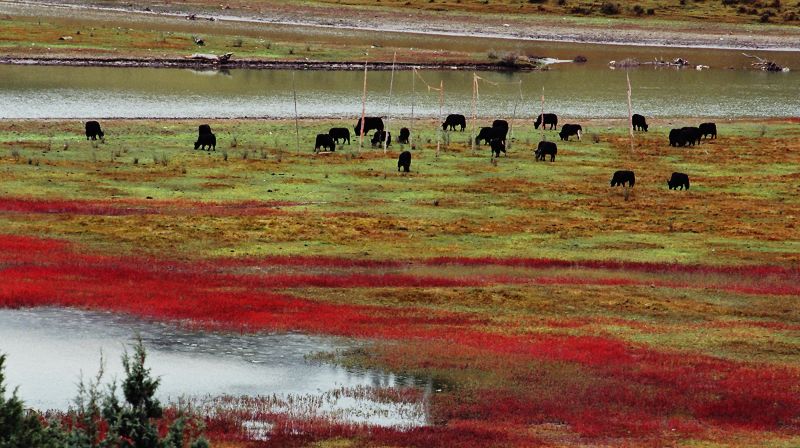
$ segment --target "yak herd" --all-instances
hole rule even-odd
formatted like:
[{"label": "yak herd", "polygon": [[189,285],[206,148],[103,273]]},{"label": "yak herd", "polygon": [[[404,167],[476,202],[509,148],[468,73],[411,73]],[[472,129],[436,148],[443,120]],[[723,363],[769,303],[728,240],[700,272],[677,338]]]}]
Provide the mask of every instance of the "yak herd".
[{"label": "yak herd", "polygon": [[[696,127],[685,127],[671,130],[669,134],[669,146],[678,147],[693,146],[700,143],[703,138],[717,139],[717,131],[715,123],[703,123]],[[475,139],[475,144],[490,145],[492,158],[499,157],[501,153],[506,154],[506,140],[510,127],[506,120],[494,120],[491,127],[481,127]],[[337,144],[344,143],[350,144],[350,129],[343,127],[334,127],[326,134],[317,134],[314,151],[325,151],[334,152]],[[371,131],[375,131],[370,141],[374,148],[382,144],[391,145],[392,140],[391,133],[385,129],[382,117],[365,117],[363,121],[363,131],[364,135]],[[203,124],[198,127],[198,137],[194,144],[194,150],[215,151],[216,137],[208,124]],[[550,162],[554,162],[557,152],[557,143],[549,141],[540,141],[534,153],[536,161],[544,161],[548,155]],[[464,131],[467,126],[465,115],[450,114],[441,125],[444,131]],[[611,186],[625,186],[632,187],[636,184],[634,171],[620,170],[614,173],[611,180]],[[539,115],[534,123],[535,129],[556,129],[558,124],[557,114],[544,113]],[[667,182],[669,189],[689,189],[690,184],[688,174],[673,172],[670,178]],[[561,141],[569,141],[569,137],[574,136],[580,141],[583,130],[580,124],[563,124],[559,133]],[[85,133],[88,140],[104,139],[104,134],[98,121],[86,121],[85,126]],[[410,151],[403,151],[398,157],[398,169],[409,173],[412,155]],[[639,114],[633,114],[631,123],[634,130],[648,132],[648,125],[645,117]],[[400,144],[408,144],[410,139],[410,129],[403,127],[396,141]],[[362,134],[362,118],[354,125],[355,137]]]}]

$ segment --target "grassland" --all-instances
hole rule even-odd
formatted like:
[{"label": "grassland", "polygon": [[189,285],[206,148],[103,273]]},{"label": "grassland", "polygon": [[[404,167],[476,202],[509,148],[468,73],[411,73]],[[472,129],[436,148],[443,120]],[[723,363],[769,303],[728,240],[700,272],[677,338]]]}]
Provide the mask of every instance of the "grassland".
[{"label": "grassland", "polygon": [[[618,121],[588,120],[582,142],[560,142],[556,162],[535,162],[530,151],[542,136],[527,121],[512,122],[514,138],[508,156],[491,163],[487,147],[470,148],[468,131],[447,134],[438,153],[435,121],[391,121],[390,128],[413,127],[415,139],[411,174],[397,173],[396,156],[404,148],[395,143],[388,151],[346,144],[330,154],[313,154],[313,136],[343,122],[300,121],[300,146],[296,146],[293,121],[209,120],[219,139],[216,152],[192,151],[198,121],[105,120],[106,143],[87,142],[77,121],[0,121],[0,226],[0,307],[51,305],[113,310],[156,319],[188,321],[199,327],[252,331],[301,331],[366,339],[367,348],[324,356],[327,361],[392,370],[435,380],[438,392],[431,398],[429,427],[405,431],[356,427],[327,422],[281,424],[265,446],[793,446],[800,442],[800,313],[795,302],[800,293],[800,241],[795,222],[800,212],[800,129],[796,120],[718,121],[720,137],[693,148],[671,148],[665,143],[669,127],[693,123],[692,119],[655,120],[630,151],[626,128]],[[219,446],[251,446],[241,430],[241,416],[218,416],[207,422]],[[610,175],[617,169],[635,169],[638,181],[626,200],[622,188],[609,188]],[[688,172],[693,184],[689,191],[668,191],[666,181],[672,171]],[[292,417],[263,415],[270,422]]]}]

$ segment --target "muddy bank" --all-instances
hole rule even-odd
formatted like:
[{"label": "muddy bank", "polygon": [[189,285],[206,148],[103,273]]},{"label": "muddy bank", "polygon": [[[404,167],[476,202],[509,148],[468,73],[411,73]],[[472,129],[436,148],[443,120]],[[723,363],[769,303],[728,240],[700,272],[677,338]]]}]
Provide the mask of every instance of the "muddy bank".
[{"label": "muddy bank", "polygon": [[[287,61],[270,61],[246,59],[229,61],[220,63],[187,58],[98,58],[66,57],[36,57],[0,57],[0,64],[54,66],[76,66],[150,68],[183,68],[207,70],[242,69],[264,69],[345,71],[364,70],[364,62]],[[408,63],[372,62],[367,64],[368,69],[372,71],[383,71],[392,70],[394,64],[394,70],[412,70],[412,68],[427,70],[466,70],[489,71],[532,71],[539,70],[539,66],[531,65],[511,67],[502,64],[486,63]]]}]

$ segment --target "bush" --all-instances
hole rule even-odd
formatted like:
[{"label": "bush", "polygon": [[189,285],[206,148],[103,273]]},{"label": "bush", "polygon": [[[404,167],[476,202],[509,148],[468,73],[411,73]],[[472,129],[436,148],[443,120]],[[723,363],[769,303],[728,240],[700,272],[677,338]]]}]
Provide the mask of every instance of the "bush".
[{"label": "bush", "polygon": [[6,398],[6,390],[4,372],[5,355],[0,355],[0,447],[7,448],[55,448],[63,446],[62,438],[60,433],[43,425],[37,413],[27,412],[24,408],[23,402],[16,396],[16,390],[11,393],[10,397]]},{"label": "bush", "polygon": [[[164,421],[164,410],[155,396],[160,380],[151,376],[150,369],[145,367],[146,353],[143,344],[139,340],[134,346],[134,351],[131,356],[126,351],[122,358],[125,378],[122,383],[123,403],[118,399],[116,383],[112,382],[103,393],[99,389],[103,374],[102,367],[94,380],[87,384],[80,382],[78,395],[75,401],[77,409],[69,411],[70,421],[63,426],[55,420],[45,425],[40,415],[34,412],[25,412],[22,401],[14,394],[6,400],[3,370],[5,357],[0,354],[0,448],[90,448],[113,447],[162,448],[207,448],[210,444],[200,435],[203,421],[180,409],[171,421]],[[159,434],[159,427],[169,424],[167,433],[162,438]]]},{"label": "bush", "polygon": [[619,4],[617,4],[610,2],[604,2],[601,7],[600,10],[603,14],[610,15],[615,15],[620,13],[620,8]]}]

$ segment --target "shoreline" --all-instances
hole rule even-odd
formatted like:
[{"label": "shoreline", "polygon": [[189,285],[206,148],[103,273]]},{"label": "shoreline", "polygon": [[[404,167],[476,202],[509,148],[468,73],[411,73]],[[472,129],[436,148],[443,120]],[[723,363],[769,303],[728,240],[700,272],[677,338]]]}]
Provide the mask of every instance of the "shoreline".
[{"label": "shoreline", "polygon": [[[279,69],[339,71],[355,71],[364,69],[364,62],[288,61],[272,61],[251,59],[231,60],[220,62],[187,58],[146,58],[123,57],[101,58],[59,57],[20,57],[0,56],[0,64],[11,65],[60,66],[139,68],[189,68],[214,70],[233,69],[255,69],[274,70]],[[383,62],[367,62],[367,69],[381,71],[398,70],[420,69],[425,70],[469,70],[505,72],[512,71],[535,71],[543,69],[537,65],[511,67],[496,63],[473,63],[467,62],[429,63]]]}]

